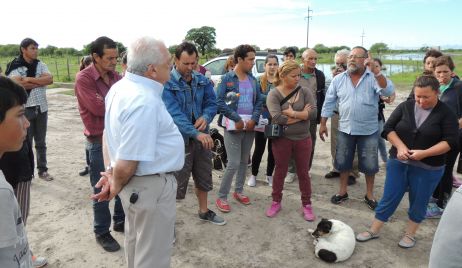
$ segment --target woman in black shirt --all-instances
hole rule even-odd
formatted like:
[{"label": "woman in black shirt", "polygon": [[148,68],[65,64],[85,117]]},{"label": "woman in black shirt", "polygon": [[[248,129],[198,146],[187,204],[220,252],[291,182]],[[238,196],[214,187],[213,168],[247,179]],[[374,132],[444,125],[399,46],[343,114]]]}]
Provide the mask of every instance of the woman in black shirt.
[{"label": "woman in black shirt", "polygon": [[448,106],[438,99],[439,89],[439,82],[432,76],[419,76],[414,84],[415,99],[408,100],[400,104],[390,116],[385,125],[382,134],[393,146],[390,151],[390,158],[387,163],[387,170],[383,196],[375,211],[375,217],[369,230],[357,235],[356,239],[361,243],[378,237],[379,232],[383,225],[395,211],[407,190],[409,191],[409,199],[410,207],[408,211],[409,221],[404,236],[399,242],[399,247],[410,248],[416,244],[415,235],[420,223],[425,219],[426,207],[430,197],[444,172],[445,154],[452,148],[457,148],[457,120],[455,115]]}]

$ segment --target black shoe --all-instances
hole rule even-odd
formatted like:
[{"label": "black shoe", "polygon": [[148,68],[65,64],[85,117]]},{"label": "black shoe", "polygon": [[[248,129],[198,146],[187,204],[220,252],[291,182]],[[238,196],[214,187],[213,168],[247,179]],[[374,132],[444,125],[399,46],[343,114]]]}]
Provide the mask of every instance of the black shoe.
[{"label": "black shoe", "polygon": [[211,222],[212,224],[221,225],[225,225],[226,223],[226,221],[221,217],[217,215],[216,214],[216,213],[211,210],[206,211],[208,212],[202,213],[198,212],[199,217],[201,220]]},{"label": "black shoe", "polygon": [[334,204],[339,204],[347,200],[348,200],[348,193],[345,193],[345,194],[341,196],[342,195],[335,194],[333,197],[332,195],[331,202]]},{"label": "black shoe", "polygon": [[365,195],[364,200],[364,201],[371,210],[375,210],[376,206],[377,208],[378,202],[376,200],[372,200],[368,199],[367,195]]},{"label": "black shoe", "polygon": [[122,222],[114,222],[113,227],[113,229],[114,231],[124,233],[124,221],[120,221]]},{"label": "black shoe", "polygon": [[84,176],[88,174],[89,172],[89,168],[87,165],[84,169],[79,172],[80,177],[81,176]]},{"label": "black shoe", "polygon": [[347,183],[349,186],[352,185],[356,184],[356,178],[354,176],[350,175],[348,178],[348,182]]},{"label": "black shoe", "polygon": [[340,177],[340,173],[335,171],[332,171],[328,172],[325,176],[325,178],[329,179],[332,178]]},{"label": "black shoe", "polygon": [[96,240],[103,248],[105,250],[109,252],[114,252],[119,250],[120,248],[120,246],[118,242],[114,239],[110,233],[111,232],[107,232],[107,233],[99,235],[94,235],[96,236]]}]

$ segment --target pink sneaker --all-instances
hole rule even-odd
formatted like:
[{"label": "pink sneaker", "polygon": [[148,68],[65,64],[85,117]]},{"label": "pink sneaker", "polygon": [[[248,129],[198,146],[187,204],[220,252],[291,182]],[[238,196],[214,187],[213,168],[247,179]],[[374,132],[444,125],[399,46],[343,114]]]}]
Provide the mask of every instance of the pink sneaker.
[{"label": "pink sneaker", "polygon": [[282,207],[280,202],[275,202],[273,201],[270,207],[267,209],[266,214],[267,217],[272,217],[276,216],[279,211],[280,211]]},{"label": "pink sneaker", "polygon": [[302,210],[304,215],[304,219],[307,221],[314,221],[316,217],[315,216],[313,212],[312,207],[309,203],[308,205],[304,206],[302,206]]}]

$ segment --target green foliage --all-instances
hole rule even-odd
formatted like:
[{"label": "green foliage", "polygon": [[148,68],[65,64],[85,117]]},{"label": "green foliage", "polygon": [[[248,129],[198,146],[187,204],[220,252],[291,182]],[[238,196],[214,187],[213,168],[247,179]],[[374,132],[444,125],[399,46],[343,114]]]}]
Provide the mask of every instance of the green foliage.
[{"label": "green foliage", "polygon": [[322,44],[317,44],[312,48],[318,53],[329,53],[330,51],[330,49],[326,46]]},{"label": "green foliage", "polygon": [[[345,49],[350,50],[350,47],[346,46],[336,46],[328,47],[323,44],[316,44],[313,48],[316,52],[320,54],[329,53],[334,53],[334,54],[338,51],[342,49]],[[302,49],[301,47],[298,53],[300,56],[306,49],[304,46]]]},{"label": "green foliage", "polygon": [[390,78],[395,84],[403,84],[412,85],[417,77],[423,73],[421,72],[409,72],[405,73],[396,73],[391,75]]},{"label": "green foliage", "polygon": [[73,90],[68,90],[59,92],[57,93],[70,96],[75,96],[75,91]]},{"label": "green foliage", "polygon": [[120,54],[126,51],[127,50],[127,46],[126,48],[121,42],[116,42],[118,51],[119,55]]},{"label": "green foliage", "polygon": [[6,45],[0,45],[0,57],[13,57],[18,55],[20,50],[19,49],[19,45],[13,44],[8,44]]},{"label": "green foliage", "polygon": [[190,41],[194,43],[198,48],[199,52],[203,55],[207,52],[214,48],[214,47],[216,43],[216,35],[215,28],[213,27],[207,26],[203,26],[200,28],[193,28],[188,31],[186,35],[185,39]]},{"label": "green foliage", "polygon": [[371,46],[369,50],[374,53],[382,53],[388,51],[389,49],[387,44],[381,42],[379,43],[375,43]]},{"label": "green foliage", "polygon": [[44,48],[40,48],[39,51],[39,55],[50,56],[55,55],[55,52],[58,48],[54,46],[48,45],[48,46]]},{"label": "green foliage", "polygon": [[347,46],[343,46],[345,45],[341,46],[335,46],[329,47],[331,53],[335,53],[340,50],[344,49],[351,50],[351,48]]},{"label": "green foliage", "polygon": [[168,49],[169,53],[173,55],[174,55],[176,50],[178,46],[179,45],[171,45],[173,46],[169,46]]},{"label": "green foliage", "polygon": [[90,47],[91,43],[84,45],[84,47],[82,51],[83,55],[90,55]]}]

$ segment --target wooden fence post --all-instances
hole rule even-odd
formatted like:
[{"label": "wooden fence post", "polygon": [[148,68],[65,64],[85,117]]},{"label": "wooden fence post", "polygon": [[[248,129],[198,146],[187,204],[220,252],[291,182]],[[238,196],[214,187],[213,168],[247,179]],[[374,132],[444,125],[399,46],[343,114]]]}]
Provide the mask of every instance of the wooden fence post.
[{"label": "wooden fence post", "polygon": [[56,58],[55,60],[55,65],[56,71],[57,81],[59,81],[59,77],[58,64]]},{"label": "wooden fence post", "polygon": [[67,79],[69,82],[71,78],[70,77],[70,70],[69,63],[69,59],[70,58],[66,57],[67,71]]}]

